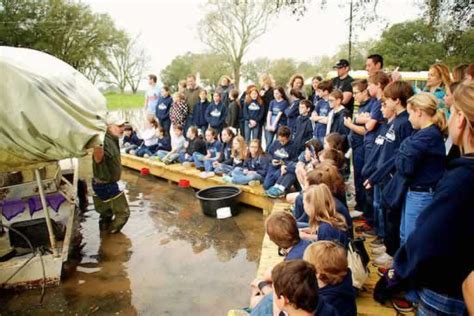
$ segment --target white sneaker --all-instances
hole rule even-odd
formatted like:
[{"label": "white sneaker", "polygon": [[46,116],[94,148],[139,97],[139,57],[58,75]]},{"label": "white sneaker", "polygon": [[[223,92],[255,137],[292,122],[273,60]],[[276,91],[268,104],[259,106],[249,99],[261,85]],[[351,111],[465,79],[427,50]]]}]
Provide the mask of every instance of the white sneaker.
[{"label": "white sneaker", "polygon": [[186,167],[187,168],[191,166],[191,163],[187,161],[186,161],[182,163],[183,167]]},{"label": "white sneaker", "polygon": [[143,156],[144,158],[148,158],[151,156],[145,153]]},{"label": "white sneaker", "polygon": [[384,246],[380,246],[382,247],[372,248],[371,254],[375,256],[379,256],[385,253],[386,253],[386,247]]},{"label": "white sneaker", "polygon": [[384,253],[376,258],[374,261],[374,265],[379,266],[388,267],[392,265],[393,259],[391,256],[386,253]]},{"label": "white sneaker", "polygon": [[361,216],[362,214],[363,216],[363,212],[354,210],[355,211],[351,211],[350,214],[351,218],[356,218]]},{"label": "white sneaker", "polygon": [[207,178],[207,172],[204,171],[200,173],[199,176],[199,177],[204,179]]},{"label": "white sneaker", "polygon": [[131,155],[135,155],[136,153],[136,151],[134,150],[130,150],[129,153]]}]

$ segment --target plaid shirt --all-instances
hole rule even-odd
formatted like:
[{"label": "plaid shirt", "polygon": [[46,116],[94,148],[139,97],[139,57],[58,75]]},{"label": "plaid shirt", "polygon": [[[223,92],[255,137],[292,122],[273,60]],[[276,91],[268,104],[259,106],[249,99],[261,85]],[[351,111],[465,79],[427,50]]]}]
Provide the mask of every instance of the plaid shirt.
[{"label": "plaid shirt", "polygon": [[188,112],[188,106],[185,101],[180,101],[178,102],[174,102],[170,110],[170,117],[171,123],[175,126],[179,125],[184,127]]}]

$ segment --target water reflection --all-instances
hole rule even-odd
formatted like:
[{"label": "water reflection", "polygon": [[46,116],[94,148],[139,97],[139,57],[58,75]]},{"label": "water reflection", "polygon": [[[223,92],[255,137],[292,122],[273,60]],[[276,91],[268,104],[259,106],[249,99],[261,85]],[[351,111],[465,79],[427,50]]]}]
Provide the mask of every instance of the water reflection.
[{"label": "water reflection", "polygon": [[[101,236],[98,229],[98,215],[90,203],[89,210],[83,215],[77,242],[80,247],[68,264],[68,272],[59,287],[47,289],[43,306],[38,306],[33,303],[39,301],[38,291],[28,291],[16,294],[10,292],[0,304],[0,314],[48,314],[63,313],[67,315],[85,314],[102,315],[225,315],[227,310],[234,307],[248,305],[248,285],[255,275],[263,236],[263,219],[260,210],[243,207],[238,216],[224,220],[218,220],[203,216],[192,189],[183,189],[151,176],[143,177],[136,172],[125,170],[122,178],[127,184],[131,216],[121,234]],[[86,160],[81,167],[84,177],[88,179],[90,160]]]}]

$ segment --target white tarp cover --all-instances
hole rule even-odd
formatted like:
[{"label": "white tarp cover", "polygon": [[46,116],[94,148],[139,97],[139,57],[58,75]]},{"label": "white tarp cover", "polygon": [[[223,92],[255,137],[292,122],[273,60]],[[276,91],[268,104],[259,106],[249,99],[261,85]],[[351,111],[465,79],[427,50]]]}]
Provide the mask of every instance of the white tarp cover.
[{"label": "white tarp cover", "polygon": [[48,54],[29,49],[22,48],[0,47],[0,172],[5,172],[28,168],[38,168],[52,161],[56,161],[67,158],[85,156],[87,149],[101,143],[106,129],[105,121],[106,107],[106,100],[93,84],[80,73],[64,62]]}]

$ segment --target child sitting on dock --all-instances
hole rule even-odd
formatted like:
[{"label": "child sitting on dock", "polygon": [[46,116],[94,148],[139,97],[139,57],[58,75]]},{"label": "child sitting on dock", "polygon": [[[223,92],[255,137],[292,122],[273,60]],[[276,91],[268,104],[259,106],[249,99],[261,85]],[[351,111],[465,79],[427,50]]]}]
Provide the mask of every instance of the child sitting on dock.
[{"label": "child sitting on dock", "polygon": [[124,136],[122,140],[123,148],[124,152],[128,154],[129,153],[133,150],[135,150],[141,145],[143,141],[139,138],[138,137],[132,126],[128,125],[124,127]]},{"label": "child sitting on dock", "polygon": [[218,155],[217,159],[208,159],[204,161],[204,167],[205,171],[200,174],[200,178],[208,178],[214,176],[215,174],[214,170],[217,163],[221,163],[225,161],[229,161],[231,159],[232,145],[233,139],[235,135],[232,129],[228,127],[223,129],[221,136],[222,141],[221,144],[222,144],[219,155]]},{"label": "child sitting on dock", "polygon": [[206,160],[214,161],[219,158],[221,154],[222,144],[217,139],[217,131],[212,128],[208,128],[205,133],[206,147],[206,155],[199,152],[193,152],[193,160],[197,169],[204,172],[204,164]]},{"label": "child sitting on dock", "polygon": [[232,172],[234,168],[238,167],[242,167],[245,159],[247,155],[247,146],[245,140],[243,136],[239,135],[239,136],[234,137],[232,141],[231,156],[230,158],[223,161],[224,162],[219,162],[215,161],[213,164],[215,174],[220,174],[224,175],[223,180],[230,183],[231,178],[227,175]]},{"label": "child sitting on dock", "polygon": [[243,166],[234,168],[230,175],[232,183],[242,185],[249,185],[253,186],[258,185],[262,182],[265,177],[268,167],[268,160],[261,146],[259,139],[253,139],[250,143],[249,148],[248,155],[244,162]]},{"label": "child sitting on dock", "polygon": [[187,140],[185,143],[185,150],[179,154],[179,162],[186,166],[193,162],[193,153],[195,152],[200,153],[205,156],[206,152],[206,146],[205,142],[202,137],[198,136],[198,129],[195,125],[188,128],[186,134]]},{"label": "child sitting on dock", "polygon": [[316,269],[316,273],[319,287],[318,294],[320,298],[333,307],[339,316],[353,316],[357,315],[356,298],[356,292],[353,286],[351,274],[348,264],[347,253],[343,246],[333,241],[317,241],[305,249],[304,256],[304,260],[312,264]]},{"label": "child sitting on dock", "polygon": [[335,240],[347,247],[348,243],[348,234],[347,229],[348,225],[344,216],[336,211],[335,202],[332,193],[326,184],[321,184],[317,185],[310,185],[305,191],[303,196],[304,210],[309,219],[309,227],[300,230],[300,234],[301,238],[309,240]]},{"label": "child sitting on dock", "polygon": [[[167,133],[164,127],[160,126],[156,129],[156,135],[158,139],[156,151],[157,152],[161,150],[170,151],[172,147],[171,145],[170,138],[171,137],[167,136]],[[156,154],[155,152],[154,157]]]},{"label": "child sitting on dock", "polygon": [[159,150],[156,155],[157,159],[161,161],[166,164],[170,164],[178,160],[180,152],[184,151],[184,147],[185,139],[183,133],[183,127],[179,125],[173,127],[173,131],[175,136],[172,140],[171,145],[171,151]]},{"label": "child sitting on dock", "polygon": [[139,157],[146,157],[144,158],[151,157],[156,151],[157,147],[158,139],[156,135],[156,130],[159,125],[155,118],[154,119],[154,114],[148,114],[147,117],[144,128],[138,132],[138,137],[143,140],[142,145],[138,148],[134,154]]}]

